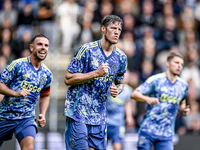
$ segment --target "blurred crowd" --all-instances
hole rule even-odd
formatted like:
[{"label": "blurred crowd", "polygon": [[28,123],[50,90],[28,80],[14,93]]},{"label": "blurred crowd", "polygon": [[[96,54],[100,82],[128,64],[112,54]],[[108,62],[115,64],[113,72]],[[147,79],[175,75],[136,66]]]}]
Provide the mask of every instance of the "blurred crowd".
[{"label": "blurred crowd", "polygon": [[[179,51],[184,55],[185,61],[184,67],[180,76],[189,84],[187,100],[191,107],[191,114],[187,117],[183,117],[178,113],[176,123],[176,132],[179,134],[185,134],[187,133],[196,134],[200,133],[200,53],[199,41],[200,35],[200,0],[0,0],[0,72],[4,69],[6,65],[16,58],[24,57],[30,55],[29,44],[30,39],[37,33],[43,33],[49,37],[50,43],[50,52],[55,51],[67,54],[74,54],[80,45],[92,41],[97,40],[101,38],[100,25],[102,18],[107,15],[114,14],[119,16],[124,20],[123,29],[117,46],[126,53],[128,60],[128,69],[131,73],[131,78],[128,83],[133,89],[146,80],[149,76],[159,72],[163,72],[166,68],[165,63],[168,52],[173,51]],[[140,124],[146,108],[146,104],[140,103],[135,103],[134,100],[132,104],[134,108],[133,115],[135,122],[132,127],[127,127],[127,132],[136,132]]]}]

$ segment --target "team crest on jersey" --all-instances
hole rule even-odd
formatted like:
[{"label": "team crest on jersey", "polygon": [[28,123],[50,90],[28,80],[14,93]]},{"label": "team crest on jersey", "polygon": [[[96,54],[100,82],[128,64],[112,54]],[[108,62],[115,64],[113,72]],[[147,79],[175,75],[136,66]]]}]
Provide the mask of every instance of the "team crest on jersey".
[{"label": "team crest on jersey", "polygon": [[118,68],[117,65],[118,64],[113,64],[111,68],[114,72],[116,72]]},{"label": "team crest on jersey", "polygon": [[5,72],[4,70],[1,74],[1,76],[4,80],[9,74],[9,72],[5,70]]},{"label": "team crest on jersey", "polygon": [[45,85],[46,83],[46,78],[43,74],[43,76],[41,76],[40,81],[41,84]]},{"label": "team crest on jersey", "polygon": [[75,143],[74,139],[70,139],[70,147],[73,148],[75,144]]},{"label": "team crest on jersey", "polygon": [[73,68],[78,68],[79,63],[78,62],[77,60],[72,60],[72,64],[71,62]]}]

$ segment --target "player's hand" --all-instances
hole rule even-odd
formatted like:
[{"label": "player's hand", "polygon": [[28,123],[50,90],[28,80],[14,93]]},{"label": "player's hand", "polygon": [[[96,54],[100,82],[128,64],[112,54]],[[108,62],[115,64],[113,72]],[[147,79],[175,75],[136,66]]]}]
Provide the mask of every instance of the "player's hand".
[{"label": "player's hand", "polygon": [[149,97],[146,102],[150,105],[159,104],[159,99],[158,98],[150,97]]},{"label": "player's hand", "polygon": [[22,89],[21,91],[17,92],[16,98],[17,97],[19,97],[23,96],[24,97],[30,94],[31,91],[26,89]]},{"label": "player's hand", "polygon": [[189,115],[190,111],[190,106],[188,104],[186,107],[182,109],[182,114],[185,116]]},{"label": "player's hand", "polygon": [[100,66],[99,67],[97,70],[98,75],[99,77],[103,76],[108,73],[108,65],[109,64],[105,63]]},{"label": "player's hand", "polygon": [[46,123],[46,121],[45,117],[41,114],[39,114],[39,119],[37,119],[38,123],[40,127],[44,127]]},{"label": "player's hand", "polygon": [[110,92],[111,96],[115,98],[118,94],[118,89],[115,84],[112,83],[111,87],[110,85]]}]

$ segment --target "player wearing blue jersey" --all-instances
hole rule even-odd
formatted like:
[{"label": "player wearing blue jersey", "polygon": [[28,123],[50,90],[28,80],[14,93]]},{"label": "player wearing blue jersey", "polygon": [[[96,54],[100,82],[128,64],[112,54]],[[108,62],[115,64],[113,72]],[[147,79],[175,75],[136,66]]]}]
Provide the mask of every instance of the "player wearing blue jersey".
[{"label": "player wearing blue jersey", "polygon": [[130,99],[132,91],[132,87],[129,86],[128,83],[130,79],[130,72],[127,70],[124,76],[124,81],[123,79],[124,86],[123,91],[116,97],[115,98],[110,95],[110,91],[108,90],[107,110],[107,139],[111,141],[113,146],[113,150],[121,150],[122,148],[122,141],[125,134],[125,120],[128,127],[133,126],[134,122],[132,114],[133,110],[132,112],[131,102]]},{"label": "player wearing blue jersey", "polygon": [[115,45],[118,41],[122,28],[122,19],[114,15],[110,15],[105,17],[102,21],[101,32],[102,30],[102,39],[98,41],[87,43],[81,46],[73,58],[69,66],[65,77],[65,81],[66,85],[69,85],[66,98],[64,115],[67,116],[66,125],[65,137],[66,145],[67,150],[100,149],[106,149],[106,111],[107,91],[110,87],[110,92],[113,97],[115,97],[122,91],[123,87],[123,78],[126,71],[127,61],[126,55],[119,49]]},{"label": "player wearing blue jersey", "polygon": [[35,107],[38,101],[38,97],[40,96],[39,106],[40,108],[40,112],[38,120],[37,120],[40,127],[44,127],[46,123],[45,117],[47,109],[49,105],[50,97],[50,86],[52,82],[52,74],[48,68],[42,62],[46,57],[48,52],[49,46],[49,41],[47,37],[42,34],[37,35],[31,40],[30,49],[32,53],[29,57],[22,58],[12,61],[2,72],[0,78],[0,93],[4,95],[3,99],[0,103],[0,148],[4,141],[11,139],[14,132],[22,150],[33,150],[35,136],[37,132],[37,124],[34,119],[35,117]]},{"label": "player wearing blue jersey", "polygon": [[131,98],[132,98],[139,102],[146,102],[148,105],[147,110],[142,123],[140,127],[139,134],[138,146],[138,150],[150,150],[154,144],[155,150],[173,150],[173,144],[172,140],[174,133],[174,127],[177,113],[178,109],[183,115],[187,116],[190,112],[190,107],[186,105],[186,100],[185,100],[188,88],[187,83],[182,80],[178,76],[183,67],[183,57],[180,53],[176,52],[171,52],[167,58],[167,63],[166,61],[167,68],[166,72],[155,75],[150,77],[142,84],[132,93]]}]

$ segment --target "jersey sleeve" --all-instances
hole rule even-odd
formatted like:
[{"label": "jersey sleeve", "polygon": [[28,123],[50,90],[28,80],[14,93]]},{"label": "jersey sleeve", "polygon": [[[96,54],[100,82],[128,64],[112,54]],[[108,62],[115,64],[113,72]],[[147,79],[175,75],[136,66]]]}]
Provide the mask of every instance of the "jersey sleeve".
[{"label": "jersey sleeve", "polygon": [[182,100],[186,99],[188,91],[188,86],[186,86],[185,89],[184,95],[182,99]]},{"label": "jersey sleeve", "polygon": [[138,87],[135,89],[141,92],[142,94],[147,95],[151,94],[154,90],[156,85],[156,80],[152,80],[153,77],[150,77]]},{"label": "jersey sleeve", "polygon": [[45,89],[49,87],[50,87],[51,83],[52,85],[53,79],[53,75],[50,71],[47,75],[48,76],[47,80],[47,84],[45,85],[43,89]]},{"label": "jersey sleeve", "polygon": [[18,68],[17,65],[18,67],[17,61],[14,61],[12,62],[6,66],[6,67],[2,72],[0,77],[0,81],[6,85],[9,85],[12,80],[17,76],[17,71],[18,73],[17,68]]},{"label": "jersey sleeve", "polygon": [[67,70],[72,73],[79,73],[83,72],[85,62],[86,56],[86,52],[85,52],[87,47],[83,45],[83,46],[80,47],[75,55],[72,59],[69,65]]},{"label": "jersey sleeve", "polygon": [[120,63],[121,65],[119,71],[117,75],[116,80],[123,80],[124,76],[125,71],[126,73],[127,65],[127,59],[126,55],[122,55],[122,57],[120,57]]}]

